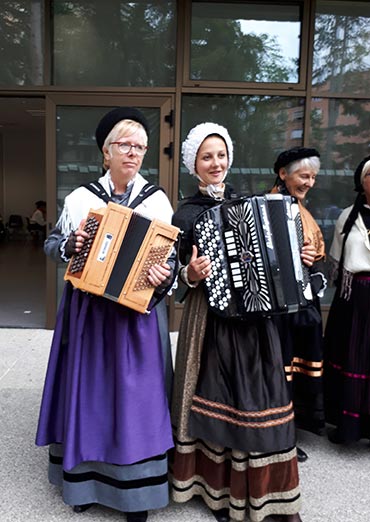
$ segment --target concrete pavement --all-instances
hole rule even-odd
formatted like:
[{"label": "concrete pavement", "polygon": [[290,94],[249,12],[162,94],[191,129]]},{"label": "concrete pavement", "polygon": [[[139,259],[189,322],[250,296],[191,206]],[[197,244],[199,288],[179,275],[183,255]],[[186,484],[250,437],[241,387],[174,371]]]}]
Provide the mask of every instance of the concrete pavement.
[{"label": "concrete pavement", "polygon": [[[1,452],[0,477],[0,522],[72,521],[89,522],[106,520],[112,522],[126,520],[121,513],[102,507],[94,507],[82,514],[76,514],[62,502],[58,489],[47,482],[47,449],[35,447],[34,441],[41,395],[52,335],[52,331],[44,330],[1,328],[0,333],[0,401],[1,415],[0,430]],[[368,441],[363,441],[347,448],[330,444],[326,437],[320,437],[300,431],[299,442],[309,455],[308,461],[300,465],[303,506],[301,513],[303,522],[370,522],[370,447]],[[201,501],[195,500],[184,505],[171,504],[168,508],[150,514],[149,522],[214,522],[213,518]]]}]

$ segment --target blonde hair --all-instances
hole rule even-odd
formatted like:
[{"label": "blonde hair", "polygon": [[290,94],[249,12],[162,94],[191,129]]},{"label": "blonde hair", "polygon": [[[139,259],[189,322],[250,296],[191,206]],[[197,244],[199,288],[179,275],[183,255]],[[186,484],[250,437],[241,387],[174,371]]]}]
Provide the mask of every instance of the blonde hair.
[{"label": "blonde hair", "polygon": [[122,120],[115,125],[107,136],[102,147],[108,149],[111,156],[111,142],[118,141],[119,138],[131,136],[137,132],[141,134],[146,147],[148,143],[148,137],[146,132],[143,126],[139,122],[132,120],[126,119]]}]

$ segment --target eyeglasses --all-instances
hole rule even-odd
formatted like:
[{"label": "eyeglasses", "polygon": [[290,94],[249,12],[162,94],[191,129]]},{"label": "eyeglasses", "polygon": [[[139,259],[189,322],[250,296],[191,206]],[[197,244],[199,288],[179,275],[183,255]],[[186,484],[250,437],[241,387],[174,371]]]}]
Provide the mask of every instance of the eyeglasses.
[{"label": "eyeglasses", "polygon": [[126,154],[130,153],[133,148],[138,156],[144,156],[146,152],[148,147],[146,146],[140,145],[136,145],[124,142],[120,142],[116,141],[117,142],[110,142],[110,144],[117,144],[118,146],[118,150],[120,154]]}]

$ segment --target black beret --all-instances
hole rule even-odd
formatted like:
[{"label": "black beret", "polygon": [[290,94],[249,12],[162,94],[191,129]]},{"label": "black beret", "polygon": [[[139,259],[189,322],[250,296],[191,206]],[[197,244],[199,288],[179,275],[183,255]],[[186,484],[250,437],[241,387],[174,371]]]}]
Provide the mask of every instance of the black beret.
[{"label": "black beret", "polygon": [[149,127],[148,122],[144,115],[137,109],[133,107],[119,107],[112,110],[105,115],[100,121],[96,129],[95,135],[97,144],[100,150],[102,150],[105,140],[108,135],[115,125],[119,122],[126,119],[132,120],[137,122],[141,124],[144,128],[149,138]]},{"label": "black beret", "polygon": [[364,165],[370,160],[370,156],[366,156],[360,163],[357,167],[354,174],[354,177],[355,191],[360,192],[364,191],[361,182],[361,176]]},{"label": "black beret", "polygon": [[274,165],[274,172],[278,175],[280,168],[282,168],[297,160],[311,157],[315,156],[316,157],[320,157],[319,153],[316,149],[312,148],[298,147],[294,147],[279,154],[279,155]]}]

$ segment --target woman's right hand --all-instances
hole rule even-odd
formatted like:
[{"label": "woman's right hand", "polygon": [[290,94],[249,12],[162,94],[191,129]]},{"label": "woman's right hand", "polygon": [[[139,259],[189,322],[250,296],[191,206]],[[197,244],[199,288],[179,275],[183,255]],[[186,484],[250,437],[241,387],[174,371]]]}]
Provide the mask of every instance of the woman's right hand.
[{"label": "woman's right hand", "polygon": [[210,276],[211,272],[211,266],[212,264],[210,260],[207,256],[202,256],[198,257],[198,249],[194,244],[192,247],[192,254],[188,265],[187,272],[188,277],[189,281],[194,282],[200,281],[205,279]]},{"label": "woman's right hand", "polygon": [[78,229],[70,234],[65,246],[65,254],[69,257],[75,254],[80,252],[86,239],[89,239],[89,234],[83,230],[87,219],[83,219],[80,223]]},{"label": "woman's right hand", "polygon": [[310,242],[306,241],[303,245],[301,252],[301,258],[304,264],[305,263],[310,268],[313,264],[315,260],[316,256],[316,250],[315,248]]}]

